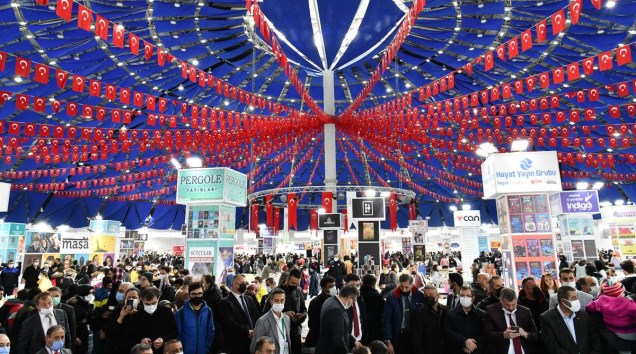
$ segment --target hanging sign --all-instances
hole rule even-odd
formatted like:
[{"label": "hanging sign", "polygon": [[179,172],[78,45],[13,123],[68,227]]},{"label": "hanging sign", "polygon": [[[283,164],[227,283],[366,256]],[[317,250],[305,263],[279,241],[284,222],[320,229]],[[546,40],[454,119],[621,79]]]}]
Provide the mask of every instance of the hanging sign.
[{"label": "hanging sign", "polygon": [[344,228],[344,215],[340,213],[326,213],[322,214],[318,214],[318,228],[325,230],[338,230]]},{"label": "hanging sign", "polygon": [[481,221],[480,212],[477,210],[458,210],[454,212],[454,227],[477,227],[481,226]]},{"label": "hanging sign", "polygon": [[180,169],[178,173],[176,197],[177,204],[201,204],[222,203],[240,206],[246,206],[247,190],[247,180],[246,175],[227,168],[196,168],[192,169]]},{"label": "hanging sign", "polygon": [[426,220],[409,220],[409,226],[408,228],[410,232],[415,233],[424,233],[428,232],[428,221]]},{"label": "hanging sign", "polygon": [[380,197],[371,197],[367,198],[352,198],[352,217],[353,219],[369,221],[381,221],[385,220],[385,205],[384,198]]},{"label": "hanging sign", "polygon": [[566,214],[589,213],[600,213],[598,191],[594,190],[581,190],[577,191],[564,191],[550,196],[550,203],[553,215]]}]

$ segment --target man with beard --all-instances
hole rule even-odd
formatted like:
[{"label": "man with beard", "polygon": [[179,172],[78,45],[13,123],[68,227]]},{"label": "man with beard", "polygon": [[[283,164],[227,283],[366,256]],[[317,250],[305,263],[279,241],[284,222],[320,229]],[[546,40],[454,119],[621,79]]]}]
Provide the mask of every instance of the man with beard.
[{"label": "man with beard", "polygon": [[398,280],[400,282],[394,292],[387,298],[383,312],[383,319],[382,336],[388,349],[389,353],[402,354],[409,354],[413,353],[413,336],[412,321],[413,313],[418,305],[422,303],[424,299],[424,295],[413,286],[413,277],[409,274],[401,274]]},{"label": "man with beard", "polygon": [[250,342],[256,321],[260,316],[260,312],[257,305],[253,302],[251,298],[244,296],[248,285],[243,274],[238,274],[231,280],[231,291],[224,299],[219,302],[219,310],[220,329],[222,330],[224,338],[224,347],[222,351],[229,354],[241,354],[249,352]]},{"label": "man with beard", "polygon": [[335,279],[329,276],[325,276],[320,280],[321,293],[313,299],[310,302],[308,310],[308,326],[309,330],[305,342],[305,347],[315,347],[319,338],[320,328],[320,316],[321,310],[325,301],[336,294],[336,290]]},{"label": "man with beard", "polygon": [[446,310],[438,303],[439,295],[435,286],[429,285],[424,287],[424,303],[415,311],[413,321],[414,353],[424,353],[426,347],[426,351],[433,353],[444,353],[443,338],[443,329]]},{"label": "man with beard", "polygon": [[504,287],[504,280],[499,276],[495,275],[490,278],[488,283],[489,285],[488,289],[489,295],[488,297],[477,304],[477,308],[481,309],[484,312],[489,305],[495,304],[500,302],[500,295],[501,291]]},{"label": "man with beard", "polygon": [[[307,309],[305,305],[303,292],[299,286],[300,285],[301,273],[299,269],[294,268],[289,271],[289,276],[280,288],[285,291],[285,306],[283,312],[291,319],[291,326],[290,330],[291,336],[291,342],[292,354],[302,354],[302,345],[301,340],[302,328],[302,324],[307,317]],[[268,303],[265,311],[269,311],[272,305]]]}]

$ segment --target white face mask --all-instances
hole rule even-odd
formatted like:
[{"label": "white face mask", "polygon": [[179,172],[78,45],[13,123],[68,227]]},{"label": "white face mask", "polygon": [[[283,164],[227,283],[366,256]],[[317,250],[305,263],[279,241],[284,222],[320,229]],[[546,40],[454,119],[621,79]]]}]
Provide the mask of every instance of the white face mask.
[{"label": "white face mask", "polygon": [[460,305],[463,307],[468,308],[466,307],[471,307],[473,301],[471,297],[460,297],[459,299],[460,301]]},{"label": "white face mask", "polygon": [[158,305],[145,305],[144,303],[144,309],[147,313],[152,315],[157,309],[158,307]]},{"label": "white face mask", "polygon": [[337,294],[337,289],[335,286],[329,289],[329,294],[332,296],[336,296]]},{"label": "white face mask", "polygon": [[272,310],[276,313],[280,313],[282,312],[284,308],[284,304],[273,304],[272,306]]},{"label": "white face mask", "polygon": [[159,279],[161,279],[162,280],[166,278],[166,274],[159,274]]},{"label": "white face mask", "polygon": [[52,307],[50,308],[40,308],[39,310],[40,314],[45,316],[53,314],[53,309]]},{"label": "white face mask", "polygon": [[343,305],[345,309],[348,309],[353,305],[349,303],[347,299],[347,303],[346,301]]},{"label": "white face mask", "polygon": [[578,299],[576,300],[568,301],[570,302],[570,306],[565,305],[569,310],[575,313],[579,311],[581,309],[581,305],[579,300]]},{"label": "white face mask", "polygon": [[599,286],[592,286],[591,289],[590,293],[596,296],[600,293],[600,289]]},{"label": "white face mask", "polygon": [[576,289],[576,282],[561,282],[562,286],[569,286],[575,289]]},{"label": "white face mask", "polygon": [[86,296],[85,295],[84,299],[86,302],[90,302],[89,303],[94,301],[95,300],[95,296],[92,294],[90,294]]},{"label": "white face mask", "polygon": [[267,294],[268,293],[272,291],[272,288],[270,287],[266,287]]}]

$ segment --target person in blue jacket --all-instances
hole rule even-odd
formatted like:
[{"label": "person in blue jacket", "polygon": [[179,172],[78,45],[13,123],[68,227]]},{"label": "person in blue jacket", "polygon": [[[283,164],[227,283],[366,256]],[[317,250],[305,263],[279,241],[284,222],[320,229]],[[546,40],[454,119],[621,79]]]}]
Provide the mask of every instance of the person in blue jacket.
[{"label": "person in blue jacket", "polygon": [[398,278],[399,283],[395,290],[387,297],[383,312],[382,321],[382,336],[387,347],[389,353],[400,354],[408,354],[413,353],[413,344],[412,317],[415,315],[417,307],[422,304],[424,300],[424,294],[413,286],[413,277],[409,274],[403,274]]},{"label": "person in blue jacket", "polygon": [[176,313],[176,320],[179,331],[179,339],[183,346],[185,353],[192,354],[206,354],[210,351],[214,337],[215,331],[213,315],[211,308],[207,305],[203,299],[204,290],[201,282],[194,282],[189,286],[188,290],[190,298],[184,304]]}]

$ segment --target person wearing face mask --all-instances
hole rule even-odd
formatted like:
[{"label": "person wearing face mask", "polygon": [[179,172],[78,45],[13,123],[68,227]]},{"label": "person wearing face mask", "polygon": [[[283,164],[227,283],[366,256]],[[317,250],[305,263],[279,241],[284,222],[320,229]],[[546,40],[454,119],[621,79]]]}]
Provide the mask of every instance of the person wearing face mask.
[{"label": "person wearing face mask", "polygon": [[[584,308],[595,299],[591,295],[576,289],[576,283],[574,273],[571,269],[565,268],[559,271],[559,278],[562,286],[568,286],[575,289],[577,292],[577,298],[580,302],[583,309]],[[555,308],[558,304],[558,299],[557,293],[550,296],[549,303],[549,309]]]},{"label": "person wearing face mask", "polygon": [[160,301],[166,300],[174,303],[176,292],[175,288],[171,285],[169,275],[171,269],[167,266],[163,266],[159,268],[159,280],[153,284],[161,291],[161,296]]},{"label": "person wearing face mask", "polygon": [[324,276],[320,281],[321,293],[310,301],[308,309],[308,326],[309,330],[305,342],[305,347],[315,347],[319,338],[320,328],[320,314],[326,300],[336,295],[336,290],[337,290],[334,277]]},{"label": "person wearing face mask", "polygon": [[518,306],[518,301],[514,290],[509,288],[503,288],[501,292],[501,302],[488,307],[485,312],[484,324],[487,341],[487,352],[494,354],[531,354],[535,353],[534,345],[539,339],[537,329],[529,309],[522,306]]},{"label": "person wearing face mask", "polygon": [[600,289],[597,282],[596,278],[590,276],[586,276],[577,280],[576,285],[577,289],[590,295],[595,299],[597,298],[600,292]]},{"label": "person wearing face mask", "polygon": [[[36,353],[45,346],[45,335],[50,328],[56,325],[62,326],[64,333],[69,333],[68,320],[64,311],[58,309],[54,309],[53,304],[53,298],[49,292],[43,292],[38,295],[34,299],[36,306],[38,312],[27,319],[23,323],[19,335],[19,340],[17,344],[17,349],[15,354],[23,354]],[[69,337],[62,337],[63,347],[69,349],[72,344]]]},{"label": "person wearing face mask", "polygon": [[4,288],[5,294],[8,296],[13,295],[14,289],[18,288],[18,281],[20,270],[16,268],[13,259],[9,259],[6,267],[2,268],[0,275],[0,284]]},{"label": "person wearing face mask", "polygon": [[536,282],[535,278],[532,277],[528,277],[522,280],[522,291],[519,292],[518,301],[519,305],[527,307],[531,312],[535,324],[538,330],[540,330],[540,315],[544,312],[548,310],[548,301],[543,294]]},{"label": "person wearing face mask", "polygon": [[94,289],[87,284],[77,286],[77,294],[67,301],[68,305],[73,307],[76,319],[76,325],[73,351],[77,353],[85,353],[88,349],[88,342],[90,330],[89,329],[89,323],[91,312],[93,308],[93,303],[95,298],[94,293]]},{"label": "person wearing face mask", "polygon": [[[365,344],[368,337],[367,330],[367,318],[366,305],[362,297],[358,295],[358,297],[352,306],[347,310],[352,323],[352,333],[357,342]],[[358,275],[351,273],[346,276],[345,281],[345,285],[353,285],[359,290],[361,285],[361,281]]]},{"label": "person wearing face mask", "polygon": [[255,325],[250,347],[250,354],[255,351],[258,339],[264,336],[274,339],[276,346],[276,354],[291,354],[291,331],[290,333],[291,322],[289,316],[283,313],[285,305],[285,291],[276,287],[270,294],[269,299],[271,310],[266,313],[257,320]]},{"label": "person wearing face mask", "polygon": [[247,288],[247,283],[244,275],[238,274],[232,277],[231,286],[231,291],[219,304],[219,313],[216,317],[220,320],[219,326],[222,330],[223,339],[224,341],[222,351],[228,354],[241,354],[249,352],[250,343],[247,339],[251,340],[253,333],[254,324],[260,316],[260,312],[257,305],[253,302],[252,298],[244,296]]},{"label": "person wearing face mask", "polygon": [[188,354],[207,354],[211,349],[215,334],[215,329],[213,312],[204,300],[204,291],[201,282],[194,282],[188,286],[189,298],[177,312],[175,316],[179,332],[179,339]]},{"label": "person wearing face mask", "polygon": [[184,354],[184,347],[180,341],[176,339],[175,339],[167,341],[164,345],[163,352],[165,354]]},{"label": "person wearing face mask", "polygon": [[25,289],[29,289],[37,287],[38,285],[39,276],[41,271],[40,264],[40,256],[35,256],[31,258],[32,262],[29,266],[25,268],[24,273],[22,277],[22,284],[24,284]]},{"label": "person wearing face mask", "polygon": [[459,306],[459,296],[458,298],[460,288],[463,286],[463,276],[459,273],[450,273],[448,277],[448,283],[450,291],[446,301],[446,308],[451,309]]},{"label": "person wearing face mask", "polygon": [[[302,352],[301,336],[302,332],[302,324],[307,317],[307,310],[303,292],[299,286],[302,275],[299,269],[294,268],[289,271],[288,277],[285,281],[279,288],[283,289],[286,295],[284,312],[290,317],[291,323],[291,340],[292,350],[291,354],[301,354]],[[269,311],[269,304],[265,307],[265,311]]]},{"label": "person wearing face mask", "polygon": [[426,285],[423,290],[425,297],[424,303],[415,310],[413,321],[414,345],[414,353],[423,353],[427,352],[434,353],[444,353],[443,332],[444,321],[446,310],[438,303],[439,295],[436,287],[431,285]]},{"label": "person wearing face mask", "polygon": [[387,299],[383,311],[382,338],[387,346],[389,354],[408,354],[413,353],[412,347],[413,343],[412,338],[413,334],[412,327],[412,321],[413,313],[424,300],[424,294],[413,287],[413,277],[409,274],[402,274],[398,279],[399,283],[397,288]]},{"label": "person wearing face mask", "polygon": [[484,312],[473,305],[474,303],[474,294],[471,287],[465,286],[460,289],[459,296],[460,306],[447,311],[444,322],[445,342],[445,349],[444,353],[453,354],[462,354],[467,353],[478,354],[485,353],[484,346],[485,348]]},{"label": "person wearing face mask", "polygon": [[71,350],[64,348],[64,345],[66,337],[66,332],[64,326],[55,325],[48,329],[46,333],[45,342],[45,346],[39,351],[35,354],[72,354]]},{"label": "person wearing face mask", "polygon": [[66,335],[70,337],[70,342],[73,343],[75,342],[76,334],[76,317],[74,308],[70,305],[62,302],[61,300],[62,292],[59,287],[53,287],[47,290],[53,298],[53,303],[54,309],[58,309],[63,310],[66,314],[68,319],[70,332]]},{"label": "person wearing face mask", "polygon": [[371,274],[367,274],[362,277],[362,285],[360,289],[361,297],[364,301],[366,313],[366,324],[365,337],[363,337],[363,343],[368,346],[372,341],[380,340],[382,336],[381,334],[382,316],[385,302],[383,296],[377,289],[377,280],[375,276]]},{"label": "person wearing face mask", "polygon": [[316,354],[341,354],[350,353],[353,347],[361,345],[355,339],[352,334],[352,326],[350,318],[346,312],[353,304],[359,295],[359,290],[354,286],[345,284],[337,295],[326,300],[321,311],[320,322],[320,331],[319,338],[316,349]]},{"label": "person wearing face mask", "polygon": [[500,302],[500,296],[501,290],[504,286],[504,281],[500,276],[494,275],[489,279],[488,285],[488,290],[489,296],[477,304],[476,306],[484,312],[489,305],[495,304]]},{"label": "person wearing face mask", "polygon": [[340,260],[339,256],[335,255],[332,262],[329,265],[329,270],[326,274],[336,279],[336,286],[339,290],[344,284],[344,278],[346,274],[346,269],[344,264]]},{"label": "person wearing face mask", "polygon": [[594,354],[600,353],[601,349],[597,333],[594,328],[590,317],[583,308],[578,296],[579,292],[574,288],[568,285],[562,285],[557,292],[557,296],[558,306],[547,311],[541,316],[542,326],[541,339],[548,353],[552,354],[567,353]]},{"label": "person wearing face mask", "polygon": [[11,345],[10,342],[10,338],[5,334],[0,334],[0,354],[9,354]]},{"label": "person wearing face mask", "polygon": [[116,322],[111,335],[119,339],[119,347],[116,353],[123,354],[127,354],[135,344],[139,343],[152,345],[154,354],[160,354],[165,341],[178,338],[178,330],[175,318],[171,310],[165,307],[158,305],[161,293],[156,287],[150,287],[142,291],[141,296],[142,308],[136,311],[125,307],[121,310],[121,314]]}]

